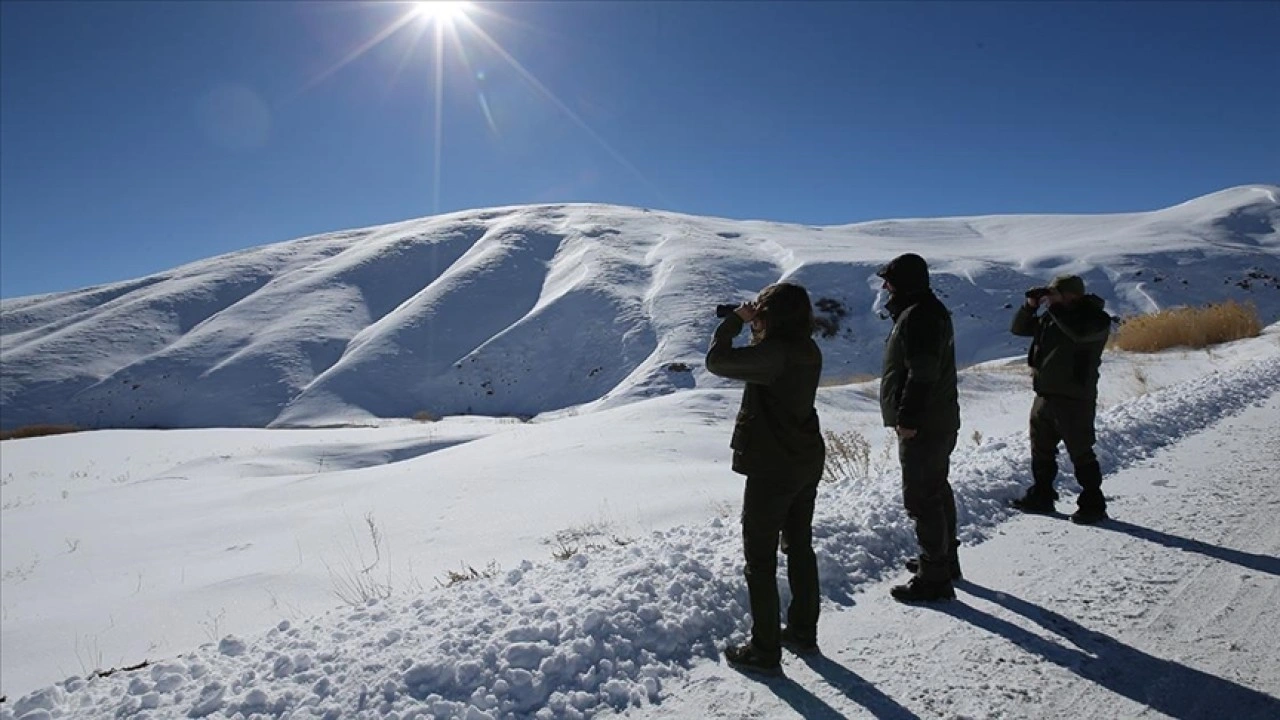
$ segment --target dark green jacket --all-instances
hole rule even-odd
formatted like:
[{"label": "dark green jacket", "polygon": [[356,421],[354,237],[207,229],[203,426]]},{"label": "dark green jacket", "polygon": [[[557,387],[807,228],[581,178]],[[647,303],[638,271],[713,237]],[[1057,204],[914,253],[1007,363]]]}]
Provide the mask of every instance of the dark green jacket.
[{"label": "dark green jacket", "polygon": [[887,307],[896,322],[886,341],[880,389],[882,417],[885,426],[939,432],[955,432],[960,426],[953,327],[950,313],[932,291],[925,289],[910,293],[895,293]]},{"label": "dark green jacket", "polygon": [[706,358],[706,369],[719,376],[746,382],[731,442],[733,452],[733,470],[745,475],[771,475],[794,476],[797,471],[813,467],[820,473],[825,453],[815,402],[822,366],[822,353],[812,338],[792,339],[766,337],[757,344],[736,348],[731,344],[743,327],[743,320],[734,314],[725,318],[717,328]]},{"label": "dark green jacket", "polygon": [[1096,401],[1100,362],[1110,332],[1111,318],[1103,309],[1105,301],[1095,295],[1086,295],[1071,306],[1053,304],[1037,317],[1036,309],[1023,304],[1015,314],[1011,328],[1013,335],[1033,337],[1027,362],[1033,369],[1033,385],[1037,395]]}]

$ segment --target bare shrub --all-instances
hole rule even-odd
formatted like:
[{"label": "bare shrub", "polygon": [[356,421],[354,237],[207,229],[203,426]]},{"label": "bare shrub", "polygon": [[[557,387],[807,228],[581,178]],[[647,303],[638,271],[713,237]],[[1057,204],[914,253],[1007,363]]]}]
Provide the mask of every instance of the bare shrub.
[{"label": "bare shrub", "polygon": [[76,426],[67,424],[35,424],[17,428],[12,430],[0,431],[0,440],[17,439],[37,437],[78,432],[80,428]]},{"label": "bare shrub", "polygon": [[824,432],[826,443],[826,452],[823,479],[828,482],[852,482],[865,481],[870,478],[871,458],[870,444],[865,437],[855,430],[847,430],[843,432],[829,431]]},{"label": "bare shrub", "polygon": [[98,641],[97,635],[90,635],[85,634],[83,642],[78,634],[75,639],[74,652],[78,662],[84,674],[89,675],[95,674],[97,669],[104,667],[103,652]]},{"label": "bare shrub", "polygon": [[223,636],[223,623],[226,619],[227,612],[224,606],[215,614],[210,610],[206,610],[205,619],[198,622],[203,629],[205,635],[210,643],[217,643]]},{"label": "bare shrub", "polygon": [[895,461],[899,444],[895,429],[887,428],[883,436],[883,441],[879,455],[879,463],[880,467],[890,467]]},{"label": "bare shrub", "polygon": [[1112,347],[1132,352],[1150,353],[1174,347],[1204,348],[1211,345],[1259,335],[1263,327],[1253,303],[1240,303],[1229,301],[1198,308],[1186,307],[1172,308],[1151,314],[1134,317],[1124,321],[1114,335],[1111,343]]},{"label": "bare shrub", "polygon": [[564,541],[557,541],[557,545],[552,552],[552,557],[557,560],[567,560],[577,554],[582,548],[576,544],[571,544]]},{"label": "bare shrub", "polygon": [[442,587],[450,587],[456,584],[479,579],[496,577],[500,569],[496,561],[492,561],[480,571],[470,565],[464,565],[460,571],[451,570],[446,572],[445,580],[436,577],[436,582]]},{"label": "bare shrub", "polygon": [[413,420],[420,422],[437,422],[440,418],[436,415],[426,410],[422,410],[413,415]]},{"label": "bare shrub", "polygon": [[337,568],[324,563],[329,574],[334,594],[343,602],[353,606],[361,606],[372,600],[388,599],[392,595],[391,574],[389,563],[384,578],[375,576],[374,572],[383,561],[383,548],[385,540],[371,512],[365,515],[366,528],[369,534],[374,557],[367,561],[357,542],[355,558],[344,553]]},{"label": "bare shrub", "polygon": [[612,525],[604,520],[568,528],[556,532],[553,542],[552,558],[559,560],[566,560],[581,552],[586,552],[602,550],[612,547],[626,546],[634,542],[634,538],[622,536],[613,531]]}]

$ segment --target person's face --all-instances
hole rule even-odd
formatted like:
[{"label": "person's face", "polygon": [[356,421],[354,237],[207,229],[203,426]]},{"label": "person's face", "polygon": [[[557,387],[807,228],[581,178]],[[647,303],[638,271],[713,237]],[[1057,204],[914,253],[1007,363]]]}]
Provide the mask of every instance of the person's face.
[{"label": "person's face", "polygon": [[895,292],[894,288],[890,281],[886,278],[887,279],[883,279],[882,288],[891,294]]},{"label": "person's face", "polygon": [[1062,293],[1057,290],[1051,289],[1048,297],[1050,304],[1068,306],[1072,305],[1080,296],[1073,293]]}]

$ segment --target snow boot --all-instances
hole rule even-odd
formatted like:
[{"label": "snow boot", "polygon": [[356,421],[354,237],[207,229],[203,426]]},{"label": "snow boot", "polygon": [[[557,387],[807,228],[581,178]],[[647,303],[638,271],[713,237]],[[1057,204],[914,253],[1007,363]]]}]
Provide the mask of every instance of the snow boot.
[{"label": "snow boot", "polygon": [[1083,525],[1090,525],[1098,523],[1109,518],[1107,513],[1105,507],[1091,506],[1081,506],[1070,517],[1071,521],[1076,524]]},{"label": "snow boot", "polygon": [[781,630],[781,646],[798,655],[802,656],[819,654],[820,650],[815,638],[811,638],[799,635],[790,626]]},{"label": "snow boot", "polygon": [[1056,511],[1055,502],[1060,495],[1050,486],[1034,484],[1026,492],[1022,498],[1015,499],[1010,503],[1012,507],[1027,513],[1051,514]]},{"label": "snow boot", "polygon": [[923,581],[917,576],[903,585],[894,586],[891,590],[891,595],[894,599],[904,603],[949,601],[955,598],[954,588],[949,580],[934,582]]},{"label": "snow boot", "polygon": [[[963,576],[957,556],[953,556],[950,566],[950,580],[955,581],[962,580]],[[918,558],[911,558],[905,561],[904,566],[906,570],[914,574],[918,574],[920,563]]]},{"label": "snow boot", "polygon": [[1092,524],[1107,518],[1106,507],[1106,501],[1101,489],[1102,481],[1102,474],[1099,464],[1095,462],[1083,463],[1076,468],[1077,479],[1083,489],[1077,499],[1077,511],[1071,516],[1071,520],[1078,524]]},{"label": "snow boot", "polygon": [[732,666],[742,671],[770,676],[780,676],[782,672],[779,658],[768,658],[751,644],[727,647],[724,652],[725,660]]}]

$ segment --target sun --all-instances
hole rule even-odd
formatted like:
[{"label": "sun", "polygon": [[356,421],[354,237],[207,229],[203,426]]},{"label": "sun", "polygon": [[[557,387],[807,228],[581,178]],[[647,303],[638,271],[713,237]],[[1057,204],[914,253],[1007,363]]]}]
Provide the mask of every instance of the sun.
[{"label": "sun", "polygon": [[460,0],[423,0],[413,3],[413,15],[421,19],[450,23],[465,17],[472,6],[471,2]]},{"label": "sun", "polygon": [[[465,73],[449,81],[471,79],[481,111],[492,133],[499,137],[500,129],[481,81],[485,76],[488,68],[475,66],[473,58],[493,64],[500,60],[542,98],[556,108],[619,164],[662,198],[662,193],[625,157],[484,29],[484,18],[506,20],[483,0],[472,2],[461,0],[371,0],[353,5],[376,8],[390,6],[397,12],[389,22],[284,99],[289,102],[315,87],[367,53],[397,36],[407,38],[407,47],[391,79],[391,86],[411,59],[419,41],[426,37],[431,46],[430,68],[432,76],[430,84],[434,101],[431,213],[439,213],[444,137],[446,65],[455,69],[465,69]],[[456,54],[451,59],[446,56],[446,47],[452,47]]]}]

